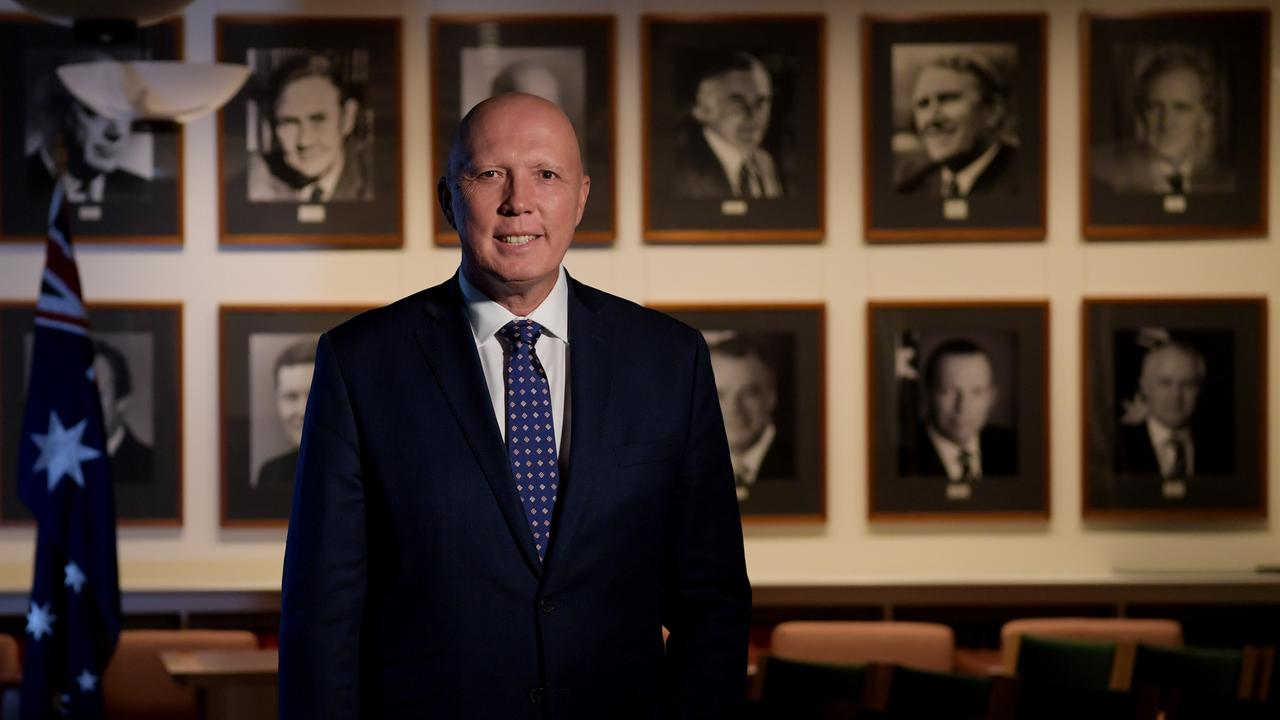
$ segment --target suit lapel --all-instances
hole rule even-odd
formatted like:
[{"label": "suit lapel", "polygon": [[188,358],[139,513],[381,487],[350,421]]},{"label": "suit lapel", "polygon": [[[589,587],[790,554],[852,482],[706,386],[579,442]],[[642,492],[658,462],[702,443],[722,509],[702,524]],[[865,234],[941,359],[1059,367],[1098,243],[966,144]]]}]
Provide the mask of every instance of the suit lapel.
[{"label": "suit lapel", "polygon": [[[595,481],[603,473],[607,472],[609,459],[606,420],[611,399],[612,357],[612,327],[580,283],[569,279],[569,316],[570,338],[569,351],[571,444],[564,491],[558,497],[553,535],[547,557],[549,561],[571,551],[574,535],[581,525],[591,498]],[[554,560],[558,564],[564,564],[564,560]]]},{"label": "suit lapel", "polygon": [[423,305],[427,320],[417,333],[419,345],[497,500],[513,538],[532,571],[540,577],[542,571],[510,470],[505,446],[495,418],[459,287],[455,279],[434,288]]}]

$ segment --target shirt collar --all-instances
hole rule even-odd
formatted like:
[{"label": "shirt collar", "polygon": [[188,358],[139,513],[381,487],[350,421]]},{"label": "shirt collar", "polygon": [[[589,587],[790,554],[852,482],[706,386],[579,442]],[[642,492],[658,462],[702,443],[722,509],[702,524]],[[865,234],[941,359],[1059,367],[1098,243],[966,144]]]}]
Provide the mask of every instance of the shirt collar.
[{"label": "shirt collar", "polygon": [[943,165],[943,186],[950,182],[951,177],[954,176],[961,197],[966,197],[981,174],[993,161],[1000,148],[1000,143],[996,142],[959,172],[953,172]]},{"label": "shirt collar", "polygon": [[1176,430],[1169,427],[1155,418],[1154,416],[1148,415],[1147,422],[1147,429],[1154,448],[1162,448],[1167,445],[1170,441],[1175,440],[1186,441],[1189,437],[1189,433],[1186,429]]},{"label": "shirt collar", "polygon": [[967,451],[972,459],[980,464],[981,460],[980,445],[977,434],[962,446],[943,435],[930,423],[926,425],[926,431],[935,447],[940,451],[940,456],[944,450],[946,457],[952,459],[959,467],[960,461],[959,455],[963,451]]},{"label": "shirt collar", "polygon": [[726,170],[730,181],[736,191],[741,193],[742,189],[737,187],[739,175],[742,167],[747,159],[748,155],[704,126],[703,133],[709,147],[719,160]]},{"label": "shirt collar", "polygon": [[735,474],[742,474],[750,484],[756,480],[763,460],[776,436],[776,426],[771,421],[762,432],[760,438],[736,458],[730,458],[734,461],[735,469]]},{"label": "shirt collar", "polygon": [[[466,305],[468,318],[477,346],[491,340],[502,327],[517,317],[504,307],[491,299],[469,282],[460,267],[457,276]],[[569,340],[568,333],[568,292],[566,272],[561,264],[558,276],[551,292],[535,310],[527,316],[543,327],[544,334],[557,338],[567,344]]]},{"label": "shirt collar", "polygon": [[327,171],[318,178],[298,190],[298,198],[304,202],[309,202],[315,189],[319,189],[321,193],[321,202],[331,201],[337,184],[345,165],[345,149],[339,153],[335,161]]}]

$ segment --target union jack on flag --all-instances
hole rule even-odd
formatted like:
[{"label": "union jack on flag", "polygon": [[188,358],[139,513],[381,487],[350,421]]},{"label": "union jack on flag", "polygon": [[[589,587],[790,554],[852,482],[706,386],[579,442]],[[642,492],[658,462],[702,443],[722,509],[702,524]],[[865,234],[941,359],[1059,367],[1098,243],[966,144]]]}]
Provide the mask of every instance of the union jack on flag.
[{"label": "union jack on flag", "polygon": [[19,453],[18,494],[37,520],[34,575],[26,624],[21,710],[23,720],[103,717],[101,678],[119,636],[120,616],[113,489],[108,465],[101,406],[93,370],[94,360],[88,321],[71,242],[63,187],[56,185],[50,205],[46,257],[36,313],[32,361]]}]

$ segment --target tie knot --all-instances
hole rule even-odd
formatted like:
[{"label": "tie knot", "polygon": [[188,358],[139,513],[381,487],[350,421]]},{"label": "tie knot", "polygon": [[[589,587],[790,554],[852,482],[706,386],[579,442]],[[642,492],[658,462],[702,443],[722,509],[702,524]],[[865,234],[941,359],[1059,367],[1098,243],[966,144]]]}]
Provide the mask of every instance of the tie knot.
[{"label": "tie knot", "polygon": [[499,335],[505,338],[518,347],[525,344],[531,346],[535,345],[543,330],[542,326],[533,320],[525,318],[510,321],[499,330]]}]

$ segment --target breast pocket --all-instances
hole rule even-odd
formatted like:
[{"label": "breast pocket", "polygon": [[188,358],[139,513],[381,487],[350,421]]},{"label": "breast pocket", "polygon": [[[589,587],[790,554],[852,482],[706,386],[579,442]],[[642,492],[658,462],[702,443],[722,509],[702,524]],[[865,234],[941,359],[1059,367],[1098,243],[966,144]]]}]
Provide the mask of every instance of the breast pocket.
[{"label": "breast pocket", "polygon": [[678,437],[671,436],[666,438],[639,441],[623,444],[618,449],[618,467],[624,467],[661,462],[673,459],[679,453],[681,446]]}]

